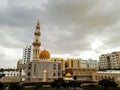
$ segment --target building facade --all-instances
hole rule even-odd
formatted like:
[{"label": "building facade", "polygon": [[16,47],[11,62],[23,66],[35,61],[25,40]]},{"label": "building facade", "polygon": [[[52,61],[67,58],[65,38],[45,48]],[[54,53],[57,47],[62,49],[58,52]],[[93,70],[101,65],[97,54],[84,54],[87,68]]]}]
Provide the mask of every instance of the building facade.
[{"label": "building facade", "polygon": [[20,82],[21,80],[19,71],[18,71],[15,69],[3,69],[1,73],[0,71],[0,75],[3,74],[1,75],[5,75],[4,76],[0,78],[0,82]]},{"label": "building facade", "polygon": [[52,62],[49,60],[45,62],[41,60],[42,61],[37,62],[33,61],[29,63],[27,70],[27,77],[26,81],[29,82],[50,82],[55,80],[53,79],[57,79],[62,77],[62,73],[60,72],[62,72],[61,63],[57,62]]},{"label": "building facade", "polygon": [[110,65],[111,63],[110,67],[111,65],[111,69],[120,69],[120,52],[112,52],[110,58]]},{"label": "building facade", "polygon": [[67,58],[65,62],[65,68],[81,68],[81,64],[80,59],[72,58]]},{"label": "building facade", "polygon": [[19,72],[19,76],[21,77],[21,81],[25,81],[25,77],[27,68],[27,62],[26,64],[22,63],[22,60],[20,58],[17,62],[17,69]]},{"label": "building facade", "polygon": [[120,69],[120,52],[113,52],[109,54],[102,54],[99,58],[99,63],[100,69]]},{"label": "building facade", "polygon": [[101,71],[93,72],[92,75],[92,80],[96,82],[98,82],[103,79],[113,79],[119,86],[120,84],[120,71],[115,71],[109,70],[111,71]]},{"label": "building facade", "polygon": [[70,73],[72,76],[72,77],[77,76],[77,80],[90,81],[92,81],[92,73],[97,71],[95,70],[97,69],[85,68],[66,68],[66,74]]},{"label": "building facade", "polygon": [[51,58],[51,61],[56,62],[61,62],[62,64],[62,70],[64,73],[65,69],[65,59],[61,58]]},{"label": "building facade", "polygon": [[32,60],[32,46],[31,45],[27,45],[23,50],[23,51],[22,64],[26,64]]},{"label": "building facade", "polygon": [[91,68],[98,69],[98,61],[97,60],[89,59],[88,60],[88,68]]},{"label": "building facade", "polygon": [[31,45],[27,45],[23,50],[23,54],[22,61],[20,58],[17,62],[17,69],[20,73],[21,81],[25,81],[25,77],[26,73],[27,65],[32,59],[32,46]]},{"label": "building facade", "polygon": [[88,61],[86,60],[80,60],[81,64],[81,68],[88,68]]}]

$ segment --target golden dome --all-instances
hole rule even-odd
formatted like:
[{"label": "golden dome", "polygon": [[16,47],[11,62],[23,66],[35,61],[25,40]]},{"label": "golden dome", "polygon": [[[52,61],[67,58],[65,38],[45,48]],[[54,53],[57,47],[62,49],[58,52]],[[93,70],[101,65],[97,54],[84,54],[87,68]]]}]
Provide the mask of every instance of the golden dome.
[{"label": "golden dome", "polygon": [[71,73],[66,73],[66,75],[64,76],[68,77],[72,77]]},{"label": "golden dome", "polygon": [[46,50],[45,49],[41,51],[39,55],[39,58],[42,59],[50,59],[50,53]]}]

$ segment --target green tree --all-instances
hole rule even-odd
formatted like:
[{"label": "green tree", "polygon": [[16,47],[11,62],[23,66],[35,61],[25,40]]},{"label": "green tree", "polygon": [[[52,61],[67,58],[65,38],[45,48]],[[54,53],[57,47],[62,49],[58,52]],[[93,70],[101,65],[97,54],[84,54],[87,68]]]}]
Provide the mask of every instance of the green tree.
[{"label": "green tree", "polygon": [[0,82],[0,90],[4,90],[4,84]]},{"label": "green tree", "polygon": [[58,80],[55,80],[51,83],[51,87],[56,88],[54,87],[60,88],[60,84]]},{"label": "green tree", "polygon": [[77,88],[75,87],[80,87],[81,83],[81,82],[74,80],[73,80],[69,82],[69,86],[71,87],[75,90]]},{"label": "green tree", "polygon": [[42,87],[42,84],[36,84],[35,86],[35,90],[39,90],[40,87]]},{"label": "green tree", "polygon": [[11,90],[22,90],[23,88],[23,86],[18,83],[10,83],[9,87],[10,89]]},{"label": "green tree", "polygon": [[100,85],[104,86],[104,90],[107,90],[109,86],[110,87],[116,87],[117,86],[116,81],[115,83],[113,79],[106,79],[108,78],[104,79],[100,81],[99,80],[99,85]]},{"label": "green tree", "polygon": [[55,80],[51,83],[51,87],[55,88],[53,87],[61,88],[59,87],[64,87],[64,88],[68,86],[67,82],[64,81],[63,78],[60,78]]},{"label": "green tree", "polygon": [[91,85],[86,85],[82,87],[84,90],[104,90],[104,87],[100,85],[96,85],[90,84]]}]

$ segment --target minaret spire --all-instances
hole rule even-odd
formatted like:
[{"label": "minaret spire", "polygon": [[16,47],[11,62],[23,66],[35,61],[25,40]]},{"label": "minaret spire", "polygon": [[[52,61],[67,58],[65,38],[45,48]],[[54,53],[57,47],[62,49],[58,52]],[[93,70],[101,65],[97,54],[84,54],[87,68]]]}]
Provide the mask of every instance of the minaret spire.
[{"label": "minaret spire", "polygon": [[39,52],[40,48],[39,50],[41,44],[40,39],[40,34],[41,36],[40,29],[40,24],[39,19],[36,25],[36,29],[34,34],[35,38],[33,42],[33,60],[39,60],[39,54],[40,50]]},{"label": "minaret spire", "polygon": [[36,27],[36,29],[40,29],[40,21],[38,20]]}]

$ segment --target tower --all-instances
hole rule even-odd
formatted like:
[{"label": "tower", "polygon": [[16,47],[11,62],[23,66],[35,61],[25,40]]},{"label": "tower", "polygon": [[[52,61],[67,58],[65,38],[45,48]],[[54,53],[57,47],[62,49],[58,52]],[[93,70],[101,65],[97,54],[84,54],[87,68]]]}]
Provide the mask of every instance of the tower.
[{"label": "tower", "polygon": [[40,24],[38,20],[36,27],[36,30],[34,34],[35,36],[35,38],[32,45],[33,45],[33,60],[39,60],[39,54],[40,50],[39,52],[40,48],[39,50],[41,44],[40,41],[40,34],[41,36],[40,29]]},{"label": "tower", "polygon": [[31,58],[32,54],[32,46],[31,45],[27,45],[23,50],[23,54],[22,63],[25,64],[26,64],[31,61],[32,57]]}]

